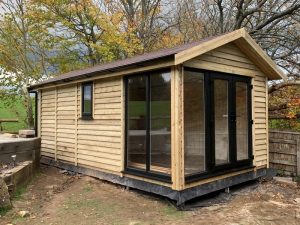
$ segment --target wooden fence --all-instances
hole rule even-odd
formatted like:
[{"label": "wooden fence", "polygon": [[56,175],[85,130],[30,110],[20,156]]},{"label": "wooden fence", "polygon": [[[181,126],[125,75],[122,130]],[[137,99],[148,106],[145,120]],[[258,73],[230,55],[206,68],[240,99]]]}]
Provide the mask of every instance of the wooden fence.
[{"label": "wooden fence", "polygon": [[270,167],[277,169],[280,173],[280,171],[285,174],[295,176],[300,176],[300,132],[279,131],[275,130],[269,130],[269,157]]}]

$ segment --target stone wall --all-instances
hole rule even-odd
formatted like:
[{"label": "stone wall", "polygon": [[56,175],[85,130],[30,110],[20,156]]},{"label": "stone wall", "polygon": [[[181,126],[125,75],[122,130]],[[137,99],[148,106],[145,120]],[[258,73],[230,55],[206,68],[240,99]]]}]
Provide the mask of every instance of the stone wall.
[{"label": "stone wall", "polygon": [[278,170],[278,171],[288,175],[300,176],[300,132],[291,132],[285,131],[269,130],[269,153],[270,151],[269,157],[270,167]]}]

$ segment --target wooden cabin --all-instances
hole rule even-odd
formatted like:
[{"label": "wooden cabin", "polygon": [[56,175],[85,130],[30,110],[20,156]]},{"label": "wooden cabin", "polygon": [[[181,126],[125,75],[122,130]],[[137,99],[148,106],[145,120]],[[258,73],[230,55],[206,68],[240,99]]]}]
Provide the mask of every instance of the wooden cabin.
[{"label": "wooden cabin", "polygon": [[178,205],[195,197],[261,177],[266,175],[269,164],[268,137],[268,101],[267,84],[268,80],[285,79],[284,75],[243,28],[226,34],[171,48],[85,69],[70,72],[31,86],[29,90],[38,92],[38,134],[41,139],[41,162],[96,177],[123,185],[165,196],[176,201]]}]

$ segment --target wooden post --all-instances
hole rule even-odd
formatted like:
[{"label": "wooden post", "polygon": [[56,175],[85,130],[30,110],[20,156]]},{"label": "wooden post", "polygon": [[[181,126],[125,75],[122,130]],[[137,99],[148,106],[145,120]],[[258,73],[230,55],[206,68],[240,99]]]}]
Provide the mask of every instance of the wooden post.
[{"label": "wooden post", "polygon": [[37,128],[38,132],[37,135],[36,133],[37,137],[41,137],[41,122],[42,114],[41,116],[42,111],[41,108],[42,102],[41,104],[42,98],[42,90],[39,90],[37,95],[38,101],[37,108],[38,106],[37,111],[37,119],[36,124],[37,122]]},{"label": "wooden post", "polygon": [[252,118],[253,122],[252,127],[252,146],[253,162],[254,167],[256,164],[256,156],[255,139],[255,127],[256,123],[255,116],[255,97],[256,99],[255,95],[254,82],[255,78],[252,78],[251,80],[251,84],[253,88],[251,90],[251,97],[252,95],[251,99],[252,103],[251,101],[252,109],[251,108],[252,112]]},{"label": "wooden post", "polygon": [[57,87],[55,87],[55,107],[54,105],[55,111],[54,109],[55,113],[55,124],[54,128],[55,132],[55,141],[54,145],[55,149],[55,161],[57,161]]},{"label": "wooden post", "polygon": [[120,172],[121,172],[120,176],[122,177],[123,175],[122,171],[126,170],[125,169],[125,131],[125,119],[126,121],[125,114],[125,90],[124,86],[123,77],[120,77],[121,93],[121,159]]},{"label": "wooden post", "polygon": [[300,176],[300,139],[297,139],[296,142],[297,160],[296,158],[297,162],[297,166],[296,173],[297,171],[297,176]]},{"label": "wooden post", "polygon": [[171,172],[172,178],[172,188],[175,190],[184,190],[184,148],[183,115],[183,78],[182,65],[172,67],[171,76],[171,150],[172,174]]},{"label": "wooden post", "polygon": [[78,141],[78,84],[76,84],[75,87],[75,166],[79,165],[78,164],[78,143],[77,145]]},{"label": "wooden post", "polygon": [[269,156],[270,158],[269,149],[269,131],[268,116],[269,115],[268,112],[268,77],[265,78],[266,94],[266,137],[267,141],[266,139],[267,155],[267,168],[269,168]]}]

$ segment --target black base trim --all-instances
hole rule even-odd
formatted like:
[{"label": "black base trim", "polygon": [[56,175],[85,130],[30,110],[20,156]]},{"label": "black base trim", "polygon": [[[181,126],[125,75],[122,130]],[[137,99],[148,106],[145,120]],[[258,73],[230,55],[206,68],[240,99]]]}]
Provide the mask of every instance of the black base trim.
[{"label": "black base trim", "polygon": [[126,177],[121,177],[117,175],[104,172],[79,166],[77,166],[67,163],[56,161],[54,159],[46,157],[42,157],[40,161],[43,165],[44,164],[61,168],[75,172],[80,173],[101,179],[109,181],[113,183],[122,185],[163,196],[176,201],[178,206],[183,204],[187,201],[197,197],[211,193],[220,190],[224,189],[228,187],[243,183],[248,181],[257,179],[268,175],[268,169],[264,168],[225,178],[221,179],[197,186],[180,191],[173,190],[169,187],[164,186],[132,178]]},{"label": "black base trim", "polygon": [[123,173],[147,178],[154,180],[162,181],[163,182],[172,184],[171,177],[169,176],[164,174],[152,172],[148,172],[140,170],[133,168],[126,168],[124,172]]}]

